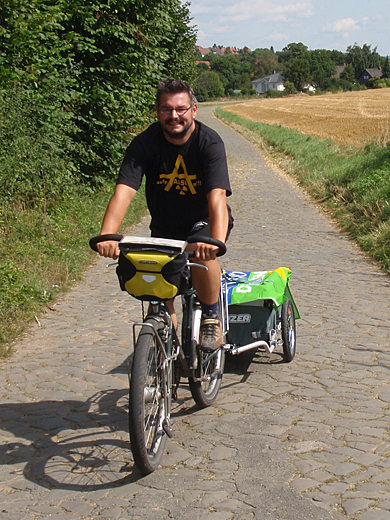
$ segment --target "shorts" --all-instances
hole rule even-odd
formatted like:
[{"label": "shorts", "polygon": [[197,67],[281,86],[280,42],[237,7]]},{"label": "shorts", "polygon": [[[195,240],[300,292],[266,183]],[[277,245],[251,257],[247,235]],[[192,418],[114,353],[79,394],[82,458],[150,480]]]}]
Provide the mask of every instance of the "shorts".
[{"label": "shorts", "polygon": [[[152,230],[151,236],[153,237],[174,239],[181,240],[186,240],[187,237],[197,235],[210,237],[211,233],[209,219],[208,217],[195,223],[189,230],[190,231],[184,233],[183,231],[177,232],[173,229],[168,233],[154,232]],[[225,242],[227,241],[234,226],[234,219],[232,215],[231,209],[229,205],[227,205],[229,218],[227,234],[226,237]]]}]

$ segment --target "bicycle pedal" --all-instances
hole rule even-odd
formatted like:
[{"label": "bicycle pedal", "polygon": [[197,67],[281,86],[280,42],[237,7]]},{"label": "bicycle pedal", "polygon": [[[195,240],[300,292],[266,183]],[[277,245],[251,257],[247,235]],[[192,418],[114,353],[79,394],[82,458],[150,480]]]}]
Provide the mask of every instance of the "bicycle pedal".
[{"label": "bicycle pedal", "polygon": [[164,424],[163,427],[163,429],[165,433],[169,438],[173,438],[174,434],[173,430],[172,429],[168,424]]},{"label": "bicycle pedal", "polygon": [[198,366],[198,360],[197,358],[191,362],[189,366],[189,369],[192,370],[196,370]]}]

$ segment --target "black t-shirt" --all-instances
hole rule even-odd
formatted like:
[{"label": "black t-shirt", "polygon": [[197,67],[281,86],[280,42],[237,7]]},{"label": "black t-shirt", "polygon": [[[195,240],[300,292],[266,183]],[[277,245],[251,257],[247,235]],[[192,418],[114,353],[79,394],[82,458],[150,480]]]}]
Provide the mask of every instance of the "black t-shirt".
[{"label": "black t-shirt", "polygon": [[217,133],[200,122],[195,121],[195,129],[186,143],[182,145],[175,145],[168,142],[164,136],[160,123],[155,123],[135,138],[129,146],[119,172],[117,183],[127,185],[138,190],[145,174],[146,178],[146,195],[148,207],[152,218],[150,226],[153,235],[169,238],[185,238],[192,227],[196,222],[208,217],[208,205],[206,196],[212,189],[219,188],[226,190],[227,196],[231,195],[226,156],[223,142]]}]

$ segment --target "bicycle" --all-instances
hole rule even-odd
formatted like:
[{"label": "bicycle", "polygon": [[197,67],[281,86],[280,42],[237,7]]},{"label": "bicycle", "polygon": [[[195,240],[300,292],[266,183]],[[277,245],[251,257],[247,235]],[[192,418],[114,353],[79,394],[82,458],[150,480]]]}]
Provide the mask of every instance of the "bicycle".
[{"label": "bicycle", "polygon": [[[130,442],[135,464],[144,475],[149,474],[157,468],[163,455],[167,438],[173,436],[171,420],[171,401],[176,398],[181,377],[188,378],[191,394],[198,408],[209,407],[215,400],[220,389],[224,367],[226,338],[228,327],[228,311],[221,281],[220,310],[224,339],[223,343],[214,353],[204,353],[199,346],[200,327],[202,312],[196,292],[191,283],[190,268],[206,268],[201,265],[190,261],[191,253],[185,251],[187,243],[204,242],[219,247],[218,257],[226,253],[226,245],[209,237],[190,237],[187,242],[154,238],[126,237],[119,235],[102,235],[89,240],[91,248],[97,251],[96,245],[101,241],[114,240],[119,242],[120,255],[117,270],[121,288],[143,302],[149,302],[149,309],[142,322],[133,324],[133,336],[134,352],[130,379],[129,402],[129,420]],[[167,305],[167,300],[180,294],[182,298],[182,313],[181,342],[174,326]]]}]

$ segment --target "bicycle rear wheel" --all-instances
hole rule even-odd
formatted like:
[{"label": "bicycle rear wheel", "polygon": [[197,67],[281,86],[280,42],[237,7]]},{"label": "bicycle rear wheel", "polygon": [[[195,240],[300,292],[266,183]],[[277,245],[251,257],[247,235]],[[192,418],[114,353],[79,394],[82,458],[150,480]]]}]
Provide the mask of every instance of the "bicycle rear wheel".
[{"label": "bicycle rear wheel", "polygon": [[153,330],[150,325],[143,326],[138,337],[134,352],[130,384],[129,407],[129,424],[131,448],[136,466],[144,474],[149,474],[157,468],[161,460],[165,447],[167,436],[163,427],[166,414],[164,401],[163,366],[163,355],[157,344],[156,334],[158,329],[164,326],[152,319],[145,322],[153,325]]},{"label": "bicycle rear wheel", "polygon": [[200,381],[189,378],[189,384],[192,396],[199,408],[205,408],[211,405],[215,400],[218,394],[221,385],[225,358],[225,353],[222,348],[213,354],[209,354],[201,352],[200,356],[202,365],[202,372],[200,375]]}]

